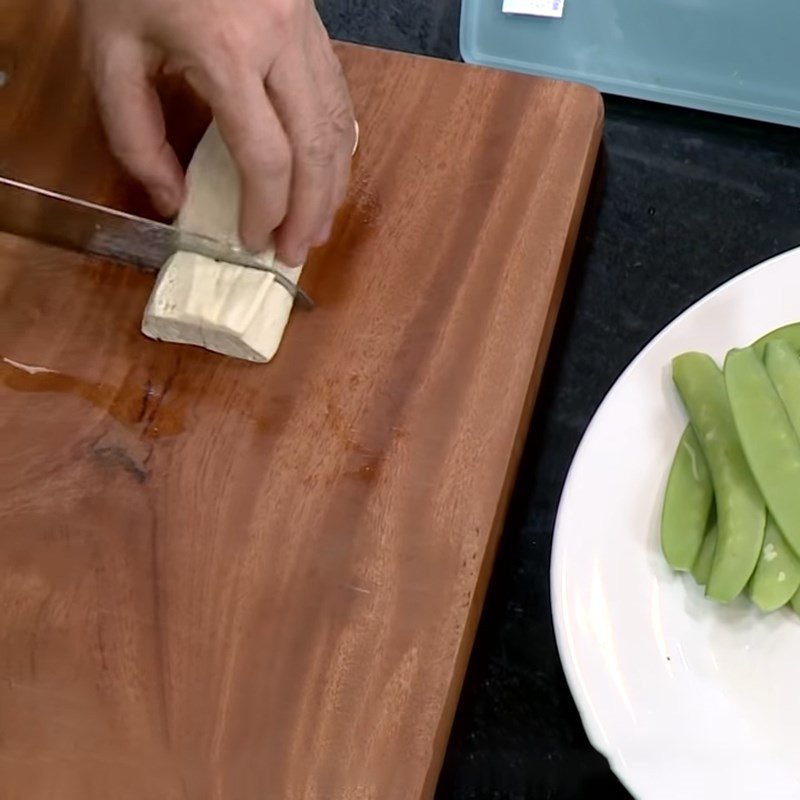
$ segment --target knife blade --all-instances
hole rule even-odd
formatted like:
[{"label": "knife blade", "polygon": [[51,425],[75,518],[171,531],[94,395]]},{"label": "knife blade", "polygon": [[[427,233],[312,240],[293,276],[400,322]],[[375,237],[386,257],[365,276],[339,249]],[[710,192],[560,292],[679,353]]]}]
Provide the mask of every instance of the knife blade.
[{"label": "knife blade", "polygon": [[148,269],[159,270],[168,259],[178,251],[191,252],[219,261],[272,273],[276,281],[308,309],[315,306],[310,296],[277,267],[267,265],[244,250],[218,241],[212,238],[168,225],[0,176],[0,230],[80,252],[88,252],[121,263],[134,265]]}]

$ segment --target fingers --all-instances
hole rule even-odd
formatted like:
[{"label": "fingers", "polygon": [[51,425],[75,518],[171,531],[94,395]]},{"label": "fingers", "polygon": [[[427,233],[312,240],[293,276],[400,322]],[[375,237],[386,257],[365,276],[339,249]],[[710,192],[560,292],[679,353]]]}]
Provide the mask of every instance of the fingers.
[{"label": "fingers", "polygon": [[333,199],[335,144],[327,123],[314,79],[306,61],[297,50],[295,57],[287,56],[277,62],[270,74],[269,86],[270,94],[285,125],[293,146],[293,154],[291,192],[286,217],[276,236],[279,257],[289,265],[302,264],[326,221]]},{"label": "fingers", "polygon": [[269,245],[272,232],[283,222],[287,212],[291,179],[291,151],[288,138],[268,98],[261,78],[256,71],[237,75],[232,72],[221,80],[217,78],[214,82],[202,81],[195,87],[210,105],[222,135],[240,172],[242,183],[242,197],[240,235],[245,246],[253,252],[263,251]]},{"label": "fingers", "polygon": [[182,202],[184,189],[183,173],[175,153],[167,141],[163,113],[158,96],[147,75],[144,52],[136,42],[118,39],[94,59],[92,73],[101,115],[112,151],[127,170],[145,186],[154,204],[161,214],[170,217],[176,214]]},{"label": "fingers", "polygon": [[354,133],[352,108],[340,68],[331,70],[320,53],[322,45],[330,46],[323,28],[321,41],[316,30],[306,50],[290,49],[277,59],[268,77],[268,90],[293,145],[292,183],[286,218],[275,236],[280,258],[290,264],[303,264],[310,248],[323,243],[329,236],[334,214],[346,191]]},{"label": "fingers", "polygon": [[86,41],[93,61],[90,65],[102,115],[112,149],[129,171],[145,185],[161,213],[175,215],[184,196],[184,176],[174,152],[167,142],[161,105],[149,78],[147,54],[182,74],[210,107],[242,178],[240,236],[250,250],[265,250],[274,231],[280,257],[292,265],[304,261],[309,248],[328,239],[335,212],[346,193],[355,134],[353,111],[344,76],[312,0],[295,0],[285,3],[254,3],[178,2],[162,5],[83,1],[92,10],[84,15]]},{"label": "fingers", "polygon": [[334,52],[329,38],[319,15],[315,14],[315,22],[319,34],[315,39],[312,60],[316,68],[318,82],[322,89],[322,95],[327,114],[333,122],[338,142],[336,153],[333,198],[333,212],[337,210],[344,200],[348,189],[352,160],[357,147],[359,132],[345,76],[338,58]]},{"label": "fingers", "polygon": [[[346,196],[349,184],[352,159],[354,152],[354,144],[349,149],[345,147],[338,147],[334,162],[334,170],[332,200],[329,210],[322,227],[318,232],[314,240],[313,245],[323,245],[329,238],[331,233],[336,212],[343,202]],[[355,132],[352,139],[355,140]]]},{"label": "fingers", "polygon": [[349,137],[343,130],[340,135],[341,143],[337,150],[335,165],[333,197],[333,211],[328,220],[326,227],[321,234],[324,242],[329,237],[334,215],[345,199],[349,185],[352,160],[355,153],[359,133],[358,124],[355,120],[350,99],[348,94],[346,100],[350,122]]}]

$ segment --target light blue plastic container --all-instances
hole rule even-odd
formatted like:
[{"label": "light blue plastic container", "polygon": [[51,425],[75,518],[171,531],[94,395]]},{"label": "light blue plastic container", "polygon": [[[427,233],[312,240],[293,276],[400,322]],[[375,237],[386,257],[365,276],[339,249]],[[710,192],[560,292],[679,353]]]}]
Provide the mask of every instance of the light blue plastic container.
[{"label": "light blue plastic container", "polygon": [[461,53],[467,62],[587,83],[605,92],[791,125],[800,127],[800,0],[565,0],[563,18],[553,19],[502,13],[502,0],[462,0]]}]

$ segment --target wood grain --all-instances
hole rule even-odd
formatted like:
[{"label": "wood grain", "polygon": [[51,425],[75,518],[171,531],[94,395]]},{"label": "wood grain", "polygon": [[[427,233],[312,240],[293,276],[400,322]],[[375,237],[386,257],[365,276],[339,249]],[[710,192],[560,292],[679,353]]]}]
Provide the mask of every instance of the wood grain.
[{"label": "wood grain", "polygon": [[[138,330],[153,276],[0,234],[0,791],[3,800],[211,799],[402,800],[432,797],[598,145],[603,111],[598,96],[586,88],[349,46],[339,48],[363,128],[350,194],[329,244],[314,255],[302,281],[320,306],[312,313],[295,311],[277,359],[268,366],[247,365],[196,349],[150,342]],[[144,199],[108,157],[79,67],[68,0],[1,0],[0,63],[14,66],[0,97],[0,168],[6,174],[126,208],[148,210]],[[204,124],[202,112],[176,95],[170,105],[187,144]]]}]

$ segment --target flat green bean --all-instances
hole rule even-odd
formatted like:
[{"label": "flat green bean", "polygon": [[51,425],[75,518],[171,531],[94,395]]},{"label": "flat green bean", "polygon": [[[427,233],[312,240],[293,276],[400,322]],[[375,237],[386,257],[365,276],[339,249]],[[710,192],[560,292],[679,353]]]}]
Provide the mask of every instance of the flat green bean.
[{"label": "flat green bean", "polygon": [[673,360],[673,378],[686,408],[709,467],[715,494],[718,534],[712,567],[706,589],[708,596],[723,602],[730,601],[745,588],[754,570],[762,548],[766,521],[765,504],[751,473],[739,442],[722,373],[710,356],[698,353],[686,353]]},{"label": "flat green bean", "polygon": [[751,599],[762,612],[768,612],[776,610],[790,601],[800,588],[800,561],[785,540],[770,514],[767,521],[763,548],[748,588]]},{"label": "flat green bean", "polygon": [[679,571],[690,571],[697,558],[706,532],[709,515],[713,501],[713,489],[707,463],[692,426],[685,431],[679,443],[667,483],[661,519],[661,545],[665,558],[672,568]]},{"label": "flat green bean", "polygon": [[788,543],[796,553],[800,553],[800,439],[791,423],[784,406],[763,364],[753,348],[730,351],[725,362],[725,380],[731,409],[741,445],[753,475],[762,493],[768,508]]}]

